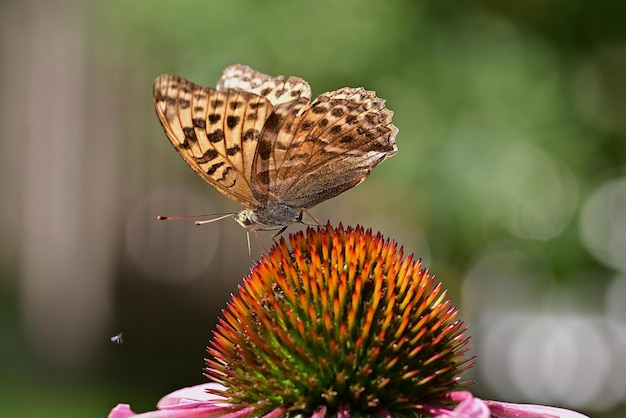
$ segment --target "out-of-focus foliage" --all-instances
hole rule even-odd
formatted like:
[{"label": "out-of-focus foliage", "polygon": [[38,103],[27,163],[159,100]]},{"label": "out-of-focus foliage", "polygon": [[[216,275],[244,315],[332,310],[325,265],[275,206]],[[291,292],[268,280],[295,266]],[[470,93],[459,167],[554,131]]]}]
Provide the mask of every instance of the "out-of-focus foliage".
[{"label": "out-of-focus foliage", "polygon": [[[0,78],[4,91],[0,151],[6,156],[0,176],[6,214],[0,262],[0,331],[3,335],[0,416],[104,416],[116,402],[131,402],[136,409],[151,409],[159,396],[173,389],[201,382],[202,353],[221,307],[249,267],[244,231],[229,221],[197,229],[187,223],[147,225],[158,214],[207,213],[238,210],[193,175],[168,144],[151,107],[151,82],[160,73],[173,73],[212,87],[225,66],[239,62],[271,75],[299,76],[311,83],[313,95],[347,86],[364,86],[386,99],[399,129],[397,155],[377,168],[365,183],[311,211],[322,220],[364,225],[392,237],[418,256],[447,287],[471,329],[479,360],[474,377],[484,398],[558,404],[589,411],[593,417],[616,417],[626,401],[625,364],[613,362],[613,352],[626,346],[626,316],[619,299],[626,296],[626,76],[626,3],[618,1],[378,1],[374,0],[268,1],[145,0],[94,2],[33,1],[0,3],[2,31]],[[33,288],[26,278],[33,263],[62,263],[70,273],[75,262],[24,256],[30,247],[17,226],[31,220],[20,218],[30,182],[19,182],[34,155],[19,144],[48,144],[76,124],[87,127],[79,142],[86,147],[51,147],[82,162],[70,176],[83,179],[83,188],[111,206],[106,216],[93,207],[42,201],[38,215],[46,218],[50,202],[64,214],[46,221],[59,226],[68,213],[80,230],[95,222],[104,226],[113,249],[95,269],[111,280],[97,293],[109,295],[106,303],[66,295],[73,317],[90,317],[98,305],[108,312],[96,330],[103,342],[78,351],[79,363],[46,346],[29,325],[34,319],[27,295]],[[30,85],[57,86],[64,73],[59,68],[73,69],[79,76],[52,98],[43,87],[27,94],[32,103],[47,103],[52,113],[66,94],[82,99],[78,113],[43,128],[44,135],[30,135],[40,119],[14,103]],[[36,46],[70,25],[78,35],[66,38],[79,57],[74,62],[48,48],[40,54]],[[70,325],[56,318],[51,304],[48,318],[50,335],[77,344],[63,333]],[[42,163],[37,184],[63,192],[63,186],[54,186],[54,171]],[[566,329],[583,330],[584,340],[572,340],[570,334],[548,345],[545,335]],[[102,234],[88,234],[73,251],[82,260]],[[575,376],[556,381],[525,376],[523,371],[538,368],[550,376]],[[107,338],[123,330],[125,344],[111,345]],[[577,361],[572,346],[585,354],[590,372]],[[170,268],[181,282],[163,280]],[[547,353],[545,357],[524,357],[520,352]],[[77,271],[82,280],[89,281],[93,274]],[[566,385],[573,381],[588,382],[589,386]],[[539,379],[535,392],[527,379]],[[88,178],[98,166],[104,174]],[[621,377],[610,374],[623,365]],[[44,52],[48,61],[36,60]]]}]

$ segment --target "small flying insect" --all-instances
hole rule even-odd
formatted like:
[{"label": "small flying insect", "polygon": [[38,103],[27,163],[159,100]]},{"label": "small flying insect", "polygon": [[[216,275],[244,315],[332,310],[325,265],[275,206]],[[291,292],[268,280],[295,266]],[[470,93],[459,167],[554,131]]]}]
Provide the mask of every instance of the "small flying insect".
[{"label": "small flying insect", "polygon": [[111,341],[118,344],[122,344],[123,343],[122,332],[121,332],[116,335],[110,338]]}]

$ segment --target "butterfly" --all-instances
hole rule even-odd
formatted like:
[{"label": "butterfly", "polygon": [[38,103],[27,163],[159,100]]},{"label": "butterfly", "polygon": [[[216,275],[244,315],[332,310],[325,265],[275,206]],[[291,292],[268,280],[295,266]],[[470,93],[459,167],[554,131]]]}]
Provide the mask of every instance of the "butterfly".
[{"label": "butterfly", "polygon": [[397,152],[395,141],[398,130],[392,123],[392,113],[375,94],[362,88],[345,88],[322,94],[311,103],[311,90],[308,83],[297,77],[271,77],[243,65],[231,65],[224,70],[215,88],[199,86],[179,76],[161,75],[154,81],[153,90],[156,113],[170,142],[191,168],[205,181],[225,196],[245,208],[241,212],[220,217],[231,216],[248,231],[277,230],[276,237],[291,224],[302,221],[304,211],[363,182],[374,167]]}]

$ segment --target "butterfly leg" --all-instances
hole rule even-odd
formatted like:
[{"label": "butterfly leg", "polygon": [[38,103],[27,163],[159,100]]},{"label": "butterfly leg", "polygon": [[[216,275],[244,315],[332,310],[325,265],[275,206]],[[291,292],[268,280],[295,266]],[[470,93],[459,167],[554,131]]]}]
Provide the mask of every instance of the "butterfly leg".
[{"label": "butterfly leg", "polygon": [[276,244],[276,238],[282,234],[287,228],[287,226],[283,226],[279,231],[272,235],[272,239]]},{"label": "butterfly leg", "polygon": [[250,235],[248,230],[246,230],[247,244],[248,251],[250,260],[254,263],[254,261],[251,254],[251,248],[250,239]]},{"label": "butterfly leg", "polygon": [[[253,229],[252,231],[254,234],[257,241],[262,249],[267,253],[269,252],[267,248],[264,244],[259,235],[257,231]],[[248,237],[248,244],[250,250],[250,242]],[[252,260],[252,257],[250,253],[250,257]],[[249,238],[249,233],[248,236]]]},{"label": "butterfly leg", "polygon": [[304,224],[308,226],[316,226],[305,222],[302,222],[303,213],[305,213],[317,223],[317,226],[323,226],[306,208],[302,208],[300,213],[300,217],[298,220],[299,222]]}]

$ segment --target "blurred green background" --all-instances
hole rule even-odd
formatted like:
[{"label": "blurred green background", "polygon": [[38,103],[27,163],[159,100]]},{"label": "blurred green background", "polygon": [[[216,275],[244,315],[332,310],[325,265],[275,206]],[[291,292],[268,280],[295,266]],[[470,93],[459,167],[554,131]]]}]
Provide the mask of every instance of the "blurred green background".
[{"label": "blurred green background", "polygon": [[[311,210],[318,219],[368,227],[393,238],[417,255],[445,285],[469,328],[478,364],[467,377],[478,381],[473,392],[487,399],[559,405],[580,410],[594,417],[618,417],[626,404],[626,93],[626,2],[617,1],[373,1],[283,1],[117,0],[106,2],[67,0],[0,1],[0,191],[0,417],[103,417],[118,402],[130,403],[136,412],[153,409],[158,398],[174,389],[206,381],[202,376],[204,349],[222,307],[250,267],[244,230],[230,220],[196,228],[192,222],[156,222],[156,215],[184,215],[240,210],[196,177],[169,144],[153,111],[151,82],[161,73],[174,73],[213,87],[224,67],[241,62],[269,75],[299,76],[311,83],[313,95],[347,86],[373,89],[396,114],[398,154],[378,167],[365,183]],[[120,346],[109,341],[120,330],[125,340]]]}]

